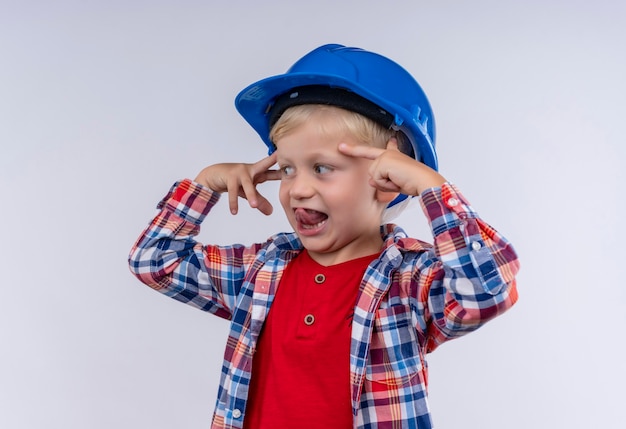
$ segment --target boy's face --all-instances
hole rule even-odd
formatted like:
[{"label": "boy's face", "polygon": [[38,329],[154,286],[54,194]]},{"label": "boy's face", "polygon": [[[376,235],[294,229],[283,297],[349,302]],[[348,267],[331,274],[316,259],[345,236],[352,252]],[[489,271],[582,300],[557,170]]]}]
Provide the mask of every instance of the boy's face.
[{"label": "boy's face", "polygon": [[332,120],[322,133],[317,121],[329,119],[315,116],[277,141],[277,161],[282,173],[279,195],[280,201],[291,225],[312,257],[321,265],[330,265],[380,252],[381,247],[380,224],[382,212],[386,204],[376,199],[376,190],[368,184],[368,171],[371,161],[361,158],[355,158],[344,155],[338,151],[339,143],[362,144],[346,132],[333,131]]}]

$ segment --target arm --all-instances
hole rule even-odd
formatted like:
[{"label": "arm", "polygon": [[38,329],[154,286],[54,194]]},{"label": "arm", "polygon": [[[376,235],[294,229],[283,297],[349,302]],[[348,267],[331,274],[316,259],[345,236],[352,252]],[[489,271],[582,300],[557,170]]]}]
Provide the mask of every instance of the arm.
[{"label": "arm", "polygon": [[[195,180],[205,182],[205,186],[187,179],[175,184],[167,195],[158,205],[160,211],[148,227],[140,236],[131,250],[129,257],[129,266],[132,273],[150,287],[173,298],[222,317],[229,318],[247,270],[261,246],[204,246],[195,240],[203,220],[218,200],[220,190],[235,194],[235,206],[231,205],[231,211],[236,212],[237,195],[243,194],[249,200],[251,205],[258,205],[259,210],[271,213],[271,206],[256,190],[256,184],[273,179],[274,173],[267,170],[274,162],[268,157],[255,164],[217,164],[203,170]],[[228,184],[228,187],[220,187],[219,183]]]},{"label": "arm", "polygon": [[418,286],[412,291],[417,307],[417,314],[423,314],[422,329],[426,329],[426,350],[430,351],[443,342],[474,330],[511,307],[517,300],[515,277],[519,268],[517,256],[510,243],[501,235],[479,217],[455,186],[447,182],[445,178],[429,167],[399,152],[393,138],[386,149],[365,146],[341,144],[338,149],[347,155],[361,157],[372,160],[370,171],[370,184],[378,190],[385,192],[400,192],[408,195],[421,196],[421,204],[433,230],[434,248],[422,255],[416,266],[414,282]]},{"label": "arm", "polygon": [[426,190],[420,200],[433,232],[435,246],[425,257],[428,261],[421,265],[419,287],[416,291],[417,296],[428,297],[424,305],[427,309],[428,326],[426,350],[431,351],[447,340],[461,336],[478,328],[507,310],[514,305],[518,298],[515,277],[519,269],[519,261],[513,247],[502,235],[481,219],[454,185],[446,183],[440,187]]},{"label": "arm", "polygon": [[234,301],[244,278],[246,268],[257,249],[253,247],[249,249],[239,246],[220,247],[216,246],[204,246],[196,241],[195,237],[200,231],[200,224],[218,199],[220,195],[189,180],[185,180],[175,184],[167,195],[158,205],[160,211],[140,236],[132,248],[129,257],[129,266],[132,273],[143,283],[160,292],[175,299],[224,318],[229,318]]}]

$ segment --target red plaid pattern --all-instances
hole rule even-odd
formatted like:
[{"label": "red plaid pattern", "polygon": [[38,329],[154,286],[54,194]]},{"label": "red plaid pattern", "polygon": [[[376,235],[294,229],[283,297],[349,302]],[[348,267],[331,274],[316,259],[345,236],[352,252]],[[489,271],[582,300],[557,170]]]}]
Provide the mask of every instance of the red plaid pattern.
[{"label": "red plaid pattern", "polygon": [[[426,397],[427,368],[424,356],[446,341],[473,331],[511,307],[517,300],[515,276],[519,268],[517,256],[509,242],[479,217],[455,186],[446,183],[440,188],[427,190],[421,196],[421,204],[433,231],[434,245],[407,237],[399,227],[387,224],[380,229],[385,243],[380,257],[370,264],[362,280],[353,319],[350,362],[354,427],[361,429],[403,428],[430,429],[432,425]],[[247,246],[205,246],[195,241],[201,223],[219,196],[186,179],[175,185],[159,205],[160,211],[135,244],[128,259],[131,271],[144,283],[168,296],[219,316],[231,319],[231,329],[226,346],[213,428],[242,428],[245,412],[253,355],[257,340],[285,267],[302,248],[296,234],[277,234],[264,243]]]}]

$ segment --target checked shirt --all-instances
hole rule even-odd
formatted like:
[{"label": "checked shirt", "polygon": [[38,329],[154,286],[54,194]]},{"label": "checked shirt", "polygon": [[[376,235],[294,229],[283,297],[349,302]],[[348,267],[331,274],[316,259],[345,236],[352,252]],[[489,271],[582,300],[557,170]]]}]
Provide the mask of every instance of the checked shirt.
[{"label": "checked shirt", "polygon": [[[380,256],[369,265],[362,280],[355,307],[351,338],[350,370],[354,429],[388,428],[432,429],[427,400],[427,370],[424,355],[446,341],[473,331],[511,307],[517,300],[515,278],[519,265],[516,253],[508,241],[481,219],[454,185],[447,183],[441,187],[427,190],[421,195],[420,203],[432,229],[434,240],[432,245],[406,236],[401,228],[390,224],[380,227],[384,243]],[[245,415],[254,351],[265,319],[270,309],[285,267],[303,248],[295,233],[280,233],[259,244],[226,246],[204,245],[195,240],[203,220],[220,196],[188,179],[175,184],[158,206],[159,212],[134,245],[129,256],[130,270],[145,284],[166,295],[200,309],[231,320],[212,428],[242,428]]]}]

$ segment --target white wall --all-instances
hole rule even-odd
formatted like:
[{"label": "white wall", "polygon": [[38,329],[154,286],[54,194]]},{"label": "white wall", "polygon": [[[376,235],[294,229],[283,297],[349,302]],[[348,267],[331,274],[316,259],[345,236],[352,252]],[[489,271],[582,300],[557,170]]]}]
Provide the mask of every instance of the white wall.
[{"label": "white wall", "polygon": [[[432,410],[438,429],[623,428],[625,300],[623,273],[624,150],[626,6],[618,1],[397,1],[233,2],[209,0],[147,1],[0,1],[0,166],[2,247],[0,251],[0,428],[207,428],[212,413],[227,323],[164,297],[139,284],[126,269],[126,257],[132,243],[154,213],[154,206],[176,178],[193,177],[205,165],[221,161],[255,161],[264,155],[264,147],[232,106],[235,93],[254,80],[282,72],[306,51],[333,41],[381,52],[410,69],[426,90],[436,112],[441,173],[459,185],[485,219],[510,238],[521,256],[520,301],[514,309],[476,333],[443,346],[430,356]],[[279,209],[270,219],[246,209],[234,219],[221,202],[200,238],[224,244],[259,240],[288,226]],[[405,214],[399,222],[413,234],[429,239],[419,211]],[[263,187],[276,201],[274,184]]]}]

